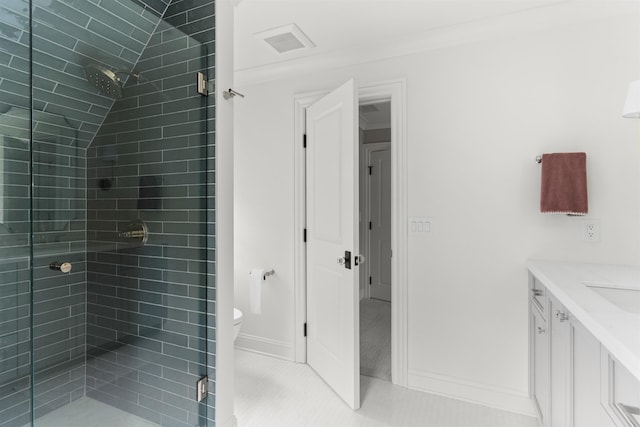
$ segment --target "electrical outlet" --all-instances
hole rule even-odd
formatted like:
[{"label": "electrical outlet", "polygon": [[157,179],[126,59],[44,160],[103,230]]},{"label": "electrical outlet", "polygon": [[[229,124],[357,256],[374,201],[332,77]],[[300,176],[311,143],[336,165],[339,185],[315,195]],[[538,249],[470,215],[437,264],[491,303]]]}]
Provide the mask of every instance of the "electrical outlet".
[{"label": "electrical outlet", "polygon": [[591,219],[587,220],[582,220],[582,235],[583,241],[590,242],[596,242],[600,241],[600,221],[595,219]]}]

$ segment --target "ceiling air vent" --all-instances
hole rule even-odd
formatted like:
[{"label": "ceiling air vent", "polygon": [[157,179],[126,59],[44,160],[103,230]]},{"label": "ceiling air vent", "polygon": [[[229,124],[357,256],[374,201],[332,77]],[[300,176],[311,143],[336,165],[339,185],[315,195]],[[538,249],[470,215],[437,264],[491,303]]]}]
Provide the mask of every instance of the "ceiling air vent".
[{"label": "ceiling air vent", "polygon": [[316,47],[313,43],[300,29],[297,25],[292,23],[287,25],[257,33],[254,35],[263,40],[272,48],[280,54],[296,50]]}]

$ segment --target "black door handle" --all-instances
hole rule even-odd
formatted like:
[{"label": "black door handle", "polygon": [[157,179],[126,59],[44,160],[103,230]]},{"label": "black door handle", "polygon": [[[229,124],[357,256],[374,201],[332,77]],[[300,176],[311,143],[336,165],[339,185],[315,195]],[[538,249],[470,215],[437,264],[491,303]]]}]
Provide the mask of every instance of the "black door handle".
[{"label": "black door handle", "polygon": [[345,251],[345,255],[344,258],[345,262],[344,263],[344,267],[347,269],[351,269],[351,252],[349,251]]}]

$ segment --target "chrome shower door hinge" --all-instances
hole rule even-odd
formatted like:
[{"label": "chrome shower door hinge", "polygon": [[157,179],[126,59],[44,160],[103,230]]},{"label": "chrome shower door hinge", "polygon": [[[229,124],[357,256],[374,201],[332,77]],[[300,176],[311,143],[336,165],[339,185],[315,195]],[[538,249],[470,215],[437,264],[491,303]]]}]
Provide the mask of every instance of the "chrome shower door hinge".
[{"label": "chrome shower door hinge", "polygon": [[211,86],[209,81],[207,77],[204,73],[200,72],[197,72],[197,89],[198,93],[204,96],[208,96],[210,92],[213,92],[213,89],[209,87]]},{"label": "chrome shower door hinge", "polygon": [[196,398],[197,402],[202,402],[208,395],[208,376],[203,377],[197,381],[196,386],[197,390],[197,394]]}]

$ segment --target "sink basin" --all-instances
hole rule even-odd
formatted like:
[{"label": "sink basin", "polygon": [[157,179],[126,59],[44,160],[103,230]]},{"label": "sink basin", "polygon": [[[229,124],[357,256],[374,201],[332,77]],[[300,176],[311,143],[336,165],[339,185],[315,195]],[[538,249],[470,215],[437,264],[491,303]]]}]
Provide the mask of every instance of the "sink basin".
[{"label": "sink basin", "polygon": [[635,314],[640,314],[640,285],[630,285],[608,284],[584,283],[587,287],[618,307],[627,312]]}]

